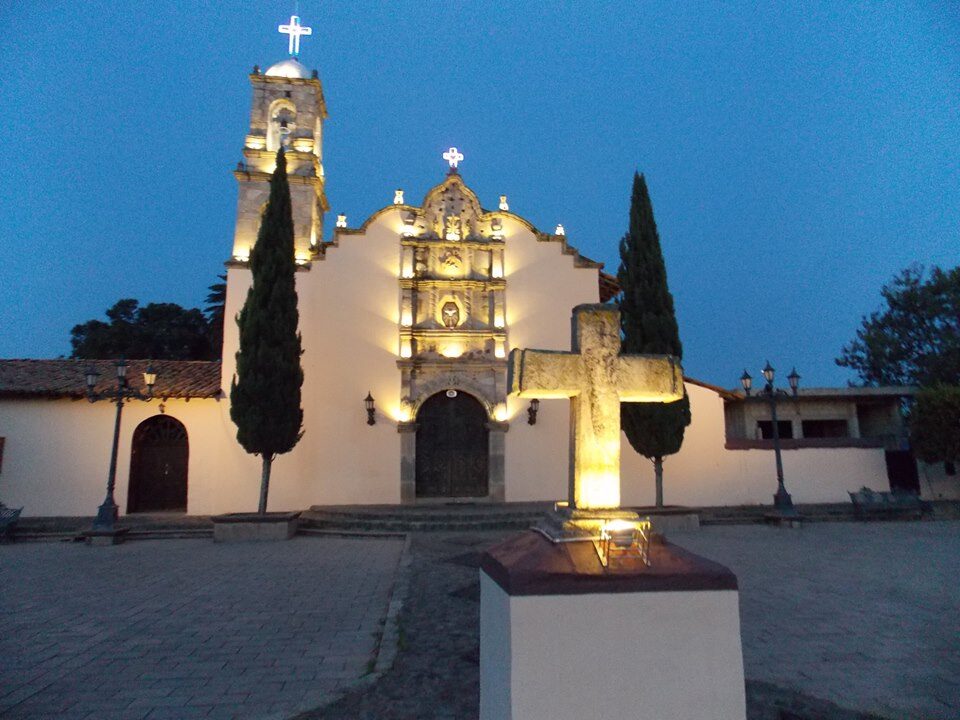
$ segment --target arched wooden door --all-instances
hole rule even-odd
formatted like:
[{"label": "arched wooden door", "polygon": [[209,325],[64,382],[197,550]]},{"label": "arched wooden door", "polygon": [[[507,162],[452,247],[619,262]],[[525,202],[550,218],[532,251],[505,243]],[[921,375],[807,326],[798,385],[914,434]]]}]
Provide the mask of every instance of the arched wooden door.
[{"label": "arched wooden door", "polygon": [[481,403],[466,393],[452,390],[432,395],[422,404],[417,416],[416,459],[416,497],[483,497],[488,495],[489,475],[489,446],[486,411]]},{"label": "arched wooden door", "polygon": [[142,422],[136,429],[133,436],[127,513],[187,510],[188,437],[185,426],[175,419],[165,415],[157,415]]}]

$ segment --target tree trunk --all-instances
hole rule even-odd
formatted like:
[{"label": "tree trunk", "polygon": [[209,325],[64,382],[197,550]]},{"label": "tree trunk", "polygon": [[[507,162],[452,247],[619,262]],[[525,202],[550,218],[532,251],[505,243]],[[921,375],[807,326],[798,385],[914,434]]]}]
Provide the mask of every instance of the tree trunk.
[{"label": "tree trunk", "polygon": [[655,474],[656,502],[656,507],[660,508],[663,507],[663,456],[658,456],[653,459]]},{"label": "tree trunk", "polygon": [[268,493],[273,456],[266,453],[262,455],[262,468],[261,483],[258,513],[262,515],[266,513]]}]

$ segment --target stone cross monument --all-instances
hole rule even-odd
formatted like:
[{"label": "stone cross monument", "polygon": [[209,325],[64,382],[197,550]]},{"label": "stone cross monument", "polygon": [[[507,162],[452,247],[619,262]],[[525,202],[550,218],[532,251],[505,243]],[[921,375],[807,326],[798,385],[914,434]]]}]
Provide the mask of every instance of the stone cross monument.
[{"label": "stone cross monument", "polygon": [[480,720],[578,720],[583,717],[712,720],[746,720],[746,705],[736,577],[727,568],[687,552],[659,536],[649,543],[641,562],[608,563],[611,551],[627,553],[639,542],[635,529],[644,522],[633,512],[619,508],[620,402],[671,402],[683,397],[683,377],[675,358],[667,356],[621,355],[619,312],[610,305],[582,305],[574,308],[572,352],[513,349],[508,368],[508,391],[518,397],[571,399],[570,498],[537,527],[487,549],[480,562]]},{"label": "stone cross monument", "polygon": [[569,398],[571,402],[569,508],[585,511],[618,508],[620,504],[620,402],[671,402],[681,399],[683,394],[682,370],[674,357],[659,355],[621,355],[620,319],[618,309],[609,305],[578,305],[572,312],[572,352],[515,349],[511,351],[508,369],[508,392],[516,396],[541,399]]}]

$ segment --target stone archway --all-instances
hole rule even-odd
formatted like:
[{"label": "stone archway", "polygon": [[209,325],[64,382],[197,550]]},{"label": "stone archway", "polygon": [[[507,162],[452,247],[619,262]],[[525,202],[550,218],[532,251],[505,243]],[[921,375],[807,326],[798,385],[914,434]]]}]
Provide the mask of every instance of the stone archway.
[{"label": "stone archway", "polygon": [[488,414],[483,404],[467,393],[455,389],[431,395],[421,404],[416,418],[415,493],[417,498],[446,497],[488,497],[490,484],[490,468]]},{"label": "stone archway", "polygon": [[132,444],[127,513],[171,511],[185,512],[187,508],[187,481],[189,450],[186,427],[174,418],[164,415],[157,415],[142,422],[134,431]]}]

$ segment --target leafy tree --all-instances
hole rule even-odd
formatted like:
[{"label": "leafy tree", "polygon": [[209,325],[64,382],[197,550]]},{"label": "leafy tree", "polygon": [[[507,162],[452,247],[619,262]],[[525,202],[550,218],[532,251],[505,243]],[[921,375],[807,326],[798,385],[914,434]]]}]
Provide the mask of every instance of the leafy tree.
[{"label": "leafy tree", "polygon": [[[644,176],[634,173],[628,233],[620,241],[620,266],[618,270],[618,281],[622,292],[619,303],[623,336],[623,352],[642,354],[668,354],[682,359],[682,350],[672,296],[668,287],[666,270],[651,203]],[[622,426],[633,449],[654,463],[656,484],[656,506],[663,507],[663,457],[676,453],[681,447],[685,428],[691,421],[689,399],[685,393],[683,399],[670,403],[621,403]]]},{"label": "leafy tree", "polygon": [[271,467],[275,456],[290,451],[302,436],[301,386],[303,381],[301,339],[298,329],[298,314],[295,284],[294,230],[284,151],[282,146],[277,154],[276,168],[271,178],[268,204],[263,214],[257,240],[250,257],[252,285],[237,320],[239,328],[239,350],[236,355],[237,373],[231,388],[231,417],[238,428],[237,438],[246,451],[262,457],[261,487],[258,512],[266,513]]},{"label": "leafy tree", "polygon": [[855,370],[864,385],[908,385],[931,386],[938,383],[960,386],[960,266],[946,271],[934,266],[926,279],[923,267],[913,266],[905,269],[880,290],[885,306],[863,318],[855,339],[844,347],[836,364]]},{"label": "leafy tree", "polygon": [[226,282],[226,275],[221,274],[216,277],[221,281],[208,287],[209,292],[206,298],[206,305],[204,312],[207,318],[212,349],[218,359],[222,353],[224,317],[227,287]]},{"label": "leafy tree", "polygon": [[927,463],[948,462],[960,463],[960,387],[956,386],[938,385],[918,392],[910,416],[911,444],[917,457]]},{"label": "leafy tree", "polygon": [[123,357],[134,359],[207,360],[214,356],[206,318],[198,308],[186,309],[174,303],[151,303],[141,307],[137,300],[128,298],[120,300],[105,312],[109,321],[91,320],[75,326],[71,331],[72,358],[103,359]]}]

